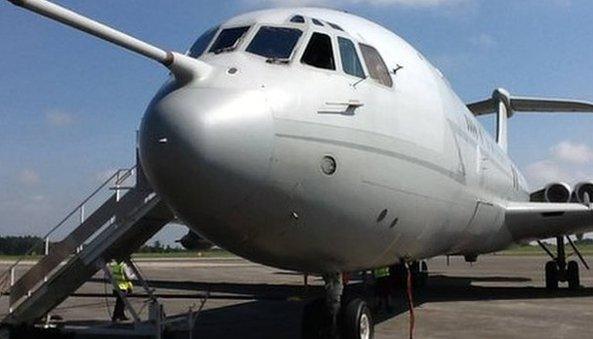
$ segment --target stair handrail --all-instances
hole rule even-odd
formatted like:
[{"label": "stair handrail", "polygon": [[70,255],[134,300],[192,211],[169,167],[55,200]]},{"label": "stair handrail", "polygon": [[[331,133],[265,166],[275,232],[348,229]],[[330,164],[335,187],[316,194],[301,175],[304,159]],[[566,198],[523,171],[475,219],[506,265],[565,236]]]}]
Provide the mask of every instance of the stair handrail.
[{"label": "stair handrail", "polygon": [[[120,184],[132,175],[137,166],[135,165],[129,168],[119,169],[89,195],[70,212],[57,224],[48,231],[41,239],[44,242],[56,231],[61,227],[77,212],[88,202],[93,198],[114,179],[116,179],[115,185]],[[22,262],[25,258],[33,253],[33,251],[42,243],[36,242],[31,246],[27,252],[19,257],[15,263],[14,263],[0,275],[0,286],[4,293],[4,287],[8,278],[12,275],[12,270]],[[122,173],[123,171],[123,175],[119,176]]]}]

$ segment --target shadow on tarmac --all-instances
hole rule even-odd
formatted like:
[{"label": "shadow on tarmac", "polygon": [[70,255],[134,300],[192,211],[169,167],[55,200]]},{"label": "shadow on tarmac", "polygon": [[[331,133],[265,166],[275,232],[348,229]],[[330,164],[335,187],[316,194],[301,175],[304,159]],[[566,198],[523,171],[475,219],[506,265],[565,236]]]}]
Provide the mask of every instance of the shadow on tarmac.
[{"label": "shadow on tarmac", "polygon": [[[185,281],[152,280],[150,285],[161,290],[176,290],[176,294],[156,293],[160,297],[180,296],[179,291],[190,291],[194,294],[181,294],[189,299],[205,293],[217,294],[220,299],[246,299],[244,303],[200,311],[194,326],[194,338],[300,338],[300,322],[303,306],[314,298],[323,296],[324,290],[322,286],[310,286],[306,289],[301,285],[285,285],[222,283],[208,283]],[[556,291],[549,291],[542,287],[520,286],[474,286],[473,282],[488,283],[524,283],[532,280],[520,277],[483,276],[479,277],[454,277],[438,274],[430,276],[427,286],[414,291],[414,302],[417,307],[425,303],[461,301],[573,298],[593,296],[593,288],[584,288],[574,291],[563,289]],[[408,312],[406,296],[404,289],[394,293],[394,307],[388,312],[377,312],[374,323],[381,323],[402,315]],[[363,286],[358,280],[347,285],[347,292],[363,294]],[[168,332],[165,338],[187,338],[187,332],[182,330]],[[169,319],[188,315],[186,314],[169,315]],[[103,282],[100,278],[95,282]]]},{"label": "shadow on tarmac", "polygon": [[[246,294],[254,296],[255,301],[224,307],[202,311],[195,324],[194,334],[200,338],[300,338],[300,321],[303,306],[309,301],[317,297],[323,296],[324,290],[321,286],[310,287],[304,294],[303,285],[230,284],[226,283],[207,283],[160,281],[151,281],[152,286],[159,288],[208,291],[221,293]],[[520,277],[483,276],[479,277],[454,277],[443,275],[431,275],[426,287],[415,291],[414,301],[416,306],[432,302],[499,300],[593,297],[593,288],[584,288],[574,291],[563,289],[556,291],[549,291],[542,287],[518,286],[476,286],[471,283],[523,283],[531,281],[531,279]],[[394,307],[390,312],[380,312],[376,315],[375,322],[380,323],[399,316],[408,312],[405,290],[395,292]],[[354,282],[347,287],[350,292],[362,294],[362,283]],[[172,338],[184,338],[188,335],[174,332],[168,335]]]}]

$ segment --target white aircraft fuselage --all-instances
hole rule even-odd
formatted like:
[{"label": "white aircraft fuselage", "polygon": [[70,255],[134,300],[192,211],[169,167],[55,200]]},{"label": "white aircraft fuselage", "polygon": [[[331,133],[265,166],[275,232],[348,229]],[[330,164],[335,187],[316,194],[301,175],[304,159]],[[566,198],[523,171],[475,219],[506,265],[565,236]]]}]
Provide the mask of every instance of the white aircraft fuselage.
[{"label": "white aircraft fuselage", "polygon": [[[16,5],[85,32],[165,65],[172,74],[150,103],[140,125],[138,150],[141,168],[137,191],[151,195],[151,187],[171,209],[195,233],[245,258],[272,266],[323,276],[326,295],[303,306],[301,333],[302,338],[373,338],[374,306],[390,305],[382,288],[407,281],[408,292],[427,281],[427,265],[419,260],[445,254],[461,254],[470,262],[479,254],[501,250],[512,243],[555,237],[556,255],[539,242],[553,259],[545,264],[545,283],[548,290],[558,290],[560,281],[573,290],[580,288],[579,264],[566,258],[565,241],[569,243],[585,267],[589,267],[568,235],[593,231],[593,182],[579,182],[573,188],[565,183],[550,183],[543,189],[529,194],[525,180],[507,154],[508,120],[516,112],[593,112],[593,103],[579,100],[518,97],[498,88],[491,98],[465,105],[437,69],[401,38],[381,26],[347,13],[320,8],[296,8],[259,11],[239,16],[203,33],[185,55],[162,49],[45,0],[9,0]],[[343,273],[377,268],[389,266],[388,276],[376,277],[375,294],[343,297],[345,290]],[[497,114],[496,141],[491,138],[474,116]]]},{"label": "white aircraft fuselage", "polygon": [[[361,270],[393,264],[401,259],[416,260],[444,254],[476,255],[503,249],[516,240],[505,226],[503,203],[510,201],[529,201],[525,180],[504,150],[498,146],[452,89],[441,73],[410,45],[389,30],[357,16],[333,10],[313,8],[292,8],[253,12],[228,20],[218,29],[250,27],[232,50],[215,53],[206,51],[198,58],[209,66],[201,77],[182,85],[174,77],[166,83],[148,107],[140,128],[140,158],[149,182],[188,227],[218,245],[250,260],[278,267],[312,273],[328,273]],[[292,28],[303,31],[290,57],[279,62],[245,51],[261,26]],[[340,55],[339,37],[352,40],[360,57],[362,44],[375,47],[390,71],[391,87],[369,76],[369,68],[362,62],[366,78],[350,75],[343,70],[347,60]],[[302,62],[308,41],[317,32],[331,37],[336,70],[318,68]],[[302,16],[305,22],[289,22],[296,15]]]}]

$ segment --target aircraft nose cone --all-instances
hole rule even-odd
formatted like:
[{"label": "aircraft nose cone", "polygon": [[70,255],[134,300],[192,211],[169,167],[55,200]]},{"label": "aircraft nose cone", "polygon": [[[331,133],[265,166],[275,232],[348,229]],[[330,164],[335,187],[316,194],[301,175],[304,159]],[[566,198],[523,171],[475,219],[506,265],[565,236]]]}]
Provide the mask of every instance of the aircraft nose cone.
[{"label": "aircraft nose cone", "polygon": [[142,121],[139,138],[140,159],[148,180],[158,194],[167,201],[181,219],[189,223],[205,223],[211,219],[232,213],[234,206],[245,200],[264,183],[268,175],[273,142],[272,115],[261,92],[214,88],[192,88],[170,89],[165,87],[150,104]]}]

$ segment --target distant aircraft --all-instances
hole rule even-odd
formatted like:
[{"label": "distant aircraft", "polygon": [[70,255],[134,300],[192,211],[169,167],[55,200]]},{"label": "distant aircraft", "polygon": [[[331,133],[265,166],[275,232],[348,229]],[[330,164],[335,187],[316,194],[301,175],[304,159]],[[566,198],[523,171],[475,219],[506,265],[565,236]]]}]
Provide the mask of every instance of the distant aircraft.
[{"label": "distant aircraft", "polygon": [[[141,123],[139,145],[141,163],[153,188],[192,230],[216,244],[250,260],[272,266],[322,275],[328,292],[324,302],[315,302],[304,309],[303,334],[308,337],[340,332],[347,338],[370,338],[373,334],[372,315],[365,301],[355,298],[341,299],[343,288],[341,274],[386,266],[397,268],[439,255],[463,255],[471,262],[480,254],[501,250],[514,243],[556,237],[559,253],[546,266],[546,286],[556,289],[559,281],[567,281],[571,288],[579,287],[579,270],[576,261],[565,262],[564,236],[593,230],[592,183],[580,183],[574,189],[563,183],[553,183],[530,195],[524,178],[507,153],[507,121],[516,112],[592,112],[593,104],[587,102],[516,97],[497,89],[491,99],[468,105],[462,102],[439,71],[426,58],[398,36],[375,23],[344,12],[315,8],[295,8],[266,10],[240,15],[205,32],[185,54],[163,50],[43,0],[10,0],[14,3],[162,63],[172,74],[149,105]],[[485,114],[497,114],[497,133],[494,141],[474,116]]]}]

